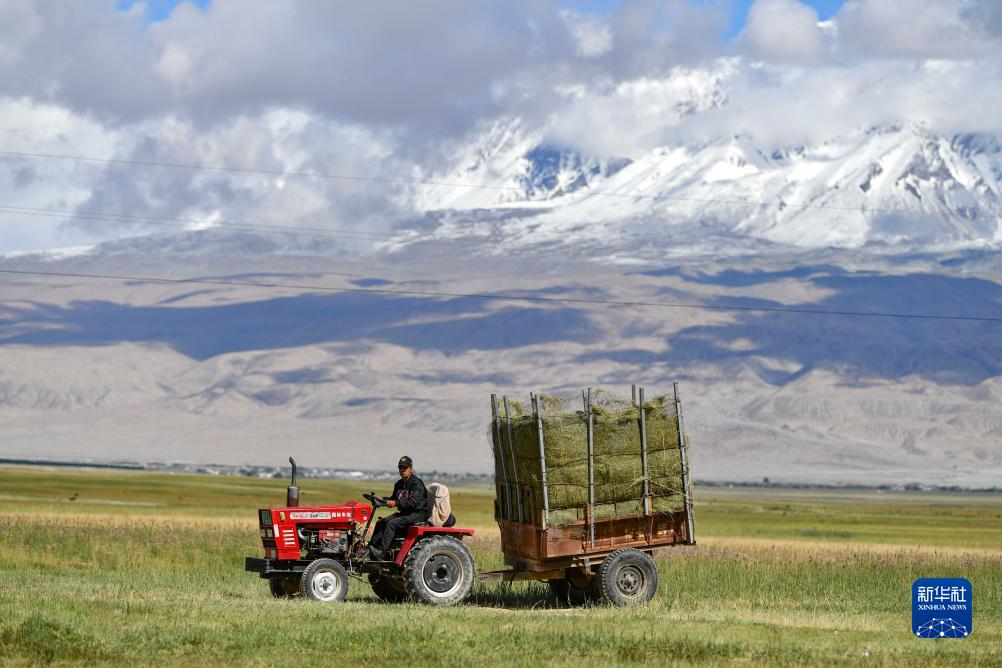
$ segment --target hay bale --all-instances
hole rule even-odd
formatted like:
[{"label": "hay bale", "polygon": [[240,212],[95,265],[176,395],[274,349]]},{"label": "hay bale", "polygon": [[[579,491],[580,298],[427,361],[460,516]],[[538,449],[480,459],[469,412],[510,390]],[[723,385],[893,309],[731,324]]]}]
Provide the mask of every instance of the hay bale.
[{"label": "hay bale", "polygon": [[[593,468],[596,518],[632,515],[642,512],[644,478],[640,426],[640,407],[617,399],[604,391],[593,393]],[[570,399],[540,395],[540,402],[547,472],[547,491],[553,524],[583,520],[588,502],[587,414],[583,411],[569,411]],[[682,506],[681,462],[674,401],[665,396],[657,396],[643,406],[647,437],[649,491],[654,512],[669,512]],[[514,444],[510,443],[503,406],[499,407],[499,422],[491,432],[497,480],[515,481],[531,489],[541,508],[543,493],[537,422],[533,416],[525,414],[523,405],[509,400]]]}]

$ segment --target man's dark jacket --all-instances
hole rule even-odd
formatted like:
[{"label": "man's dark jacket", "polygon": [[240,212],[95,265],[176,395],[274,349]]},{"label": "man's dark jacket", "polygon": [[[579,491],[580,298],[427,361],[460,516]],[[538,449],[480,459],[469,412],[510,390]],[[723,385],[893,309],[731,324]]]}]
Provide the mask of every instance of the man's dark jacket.
[{"label": "man's dark jacket", "polygon": [[420,514],[425,521],[430,515],[427,500],[427,494],[424,484],[420,478],[413,474],[406,481],[402,478],[395,483],[391,498],[397,502],[396,510],[403,515],[414,513]]}]

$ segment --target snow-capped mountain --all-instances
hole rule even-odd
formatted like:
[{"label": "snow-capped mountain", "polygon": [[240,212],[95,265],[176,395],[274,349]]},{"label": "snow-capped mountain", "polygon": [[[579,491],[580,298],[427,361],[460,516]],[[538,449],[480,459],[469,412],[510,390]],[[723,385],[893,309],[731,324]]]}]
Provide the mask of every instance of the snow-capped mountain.
[{"label": "snow-capped mountain", "polygon": [[615,174],[630,164],[630,159],[616,158],[603,159],[585,156],[578,152],[546,143],[541,132],[526,129],[519,119],[493,123],[472,145],[464,146],[453,158],[460,166],[438,186],[418,190],[417,209],[429,210],[484,208],[496,205],[553,200],[586,189]]},{"label": "snow-capped mountain", "polygon": [[448,184],[420,192],[416,205],[424,210],[530,207],[544,210],[533,220],[547,233],[560,236],[584,223],[613,223],[636,234],[639,226],[649,226],[654,234],[681,223],[708,222],[722,225],[736,234],[800,247],[857,247],[870,243],[906,243],[937,247],[984,246],[1002,243],[1002,145],[995,136],[972,134],[940,136],[919,125],[872,127],[811,146],[766,147],[745,136],[662,146],[632,158],[589,156],[545,142],[544,134],[517,120],[490,126],[455,172],[437,179]]}]

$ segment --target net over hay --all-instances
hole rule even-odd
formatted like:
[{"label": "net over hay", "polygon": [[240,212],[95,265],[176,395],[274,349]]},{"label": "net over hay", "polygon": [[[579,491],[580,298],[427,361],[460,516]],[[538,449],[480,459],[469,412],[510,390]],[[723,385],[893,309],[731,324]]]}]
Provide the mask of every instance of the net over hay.
[{"label": "net over hay", "polygon": [[[596,518],[643,514],[644,476],[639,405],[614,399],[608,393],[600,391],[591,395],[593,426],[594,513]],[[587,414],[581,398],[575,401],[582,410],[573,410],[571,400],[540,395],[539,406],[541,415],[546,468],[546,488],[550,507],[549,524],[559,524],[585,519],[589,496]],[[539,437],[535,416],[522,404],[508,400],[511,417],[510,433],[503,403],[499,401],[497,420],[491,427],[496,479],[505,488],[514,490],[516,478],[521,487],[531,490],[539,512],[533,520],[538,523],[543,505],[543,485]],[[656,396],[643,405],[647,447],[648,485],[651,511],[655,513],[677,510],[684,505],[681,458],[674,397]]]}]

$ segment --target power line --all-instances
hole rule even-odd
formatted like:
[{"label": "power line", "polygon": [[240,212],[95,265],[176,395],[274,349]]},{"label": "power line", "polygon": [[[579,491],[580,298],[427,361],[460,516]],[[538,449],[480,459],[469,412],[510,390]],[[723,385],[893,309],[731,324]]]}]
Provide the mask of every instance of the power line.
[{"label": "power line", "polygon": [[261,283],[242,281],[202,278],[180,278],[88,273],[0,269],[0,274],[104,280],[135,281],[170,284],[196,284],[274,289],[287,289],[324,292],[337,292],[416,296],[435,298],[454,298],[513,301],[667,308],[720,311],[783,313],[810,315],[890,318],[925,320],[983,322],[1001,323],[1002,317],[996,317],[838,310],[753,306],[689,304],[682,303],[592,299],[482,293],[464,293],[398,289],[324,286],[303,284]]},{"label": "power line", "polygon": [[[191,225],[204,225],[207,221],[190,218],[176,218],[87,211],[77,211],[23,207],[0,204],[0,214],[22,215],[89,220],[100,222],[112,222],[167,226],[194,231]],[[220,228],[266,233],[335,238],[345,237],[371,241],[388,241],[400,239],[400,235],[342,228],[298,227],[223,221],[216,221],[213,226]],[[212,229],[211,226],[199,229]],[[460,240],[441,240],[456,242]]]},{"label": "power line", "polygon": [[[0,150],[0,156],[36,159],[67,160],[85,162],[182,169],[289,177],[302,177],[333,180],[473,189],[521,193],[521,189],[513,186],[448,182],[402,177],[383,177],[321,172],[276,170],[142,160],[25,152]],[[1001,219],[1002,214],[975,212],[965,216],[955,212],[939,212],[922,209],[914,210],[857,207],[823,204],[796,204],[746,200],[687,197],[668,195],[651,195],[640,193],[594,192],[588,196],[613,197],[617,198],[674,201],[692,203],[778,208],[831,210],[867,214],[939,217],[951,216],[968,219],[988,218]]]},{"label": "power line", "polygon": [[[353,240],[387,243],[397,242],[410,244],[425,241],[473,249],[487,245],[485,240],[439,237],[432,233],[421,233],[414,230],[403,230],[398,233],[376,232],[350,229],[256,224],[222,220],[215,222],[211,227],[192,228],[191,225],[205,225],[204,219],[163,217],[90,211],[74,211],[63,209],[35,208],[0,204],[0,215],[19,215],[88,220],[111,223],[140,224],[169,227],[190,231],[208,231],[216,229],[223,229],[292,236],[327,238],[345,238]],[[559,243],[560,248],[590,248],[595,245],[586,240],[570,241],[561,239]],[[517,248],[505,250],[509,254],[519,255],[530,250]],[[617,248],[608,244],[602,244],[603,248]]]},{"label": "power line", "polygon": [[439,182],[401,177],[380,177],[318,172],[274,170],[255,168],[244,168],[228,166],[200,165],[195,164],[127,159],[101,158],[83,156],[6,151],[0,150],[0,156],[16,157],[36,159],[52,159],[111,164],[162,167],[197,170],[253,174],[287,177],[303,177],[336,180],[451,187],[464,187],[505,191],[518,189],[508,186]]},{"label": "power line", "polygon": [[[112,222],[174,227],[192,231],[211,228],[193,228],[190,226],[206,223],[195,219],[179,218],[175,219],[93,212],[76,212],[53,210],[33,210],[22,207],[15,207],[0,205],[0,214],[23,215],[88,220],[100,222]],[[235,223],[215,223],[215,226],[230,229],[267,233],[297,234],[297,228],[285,228],[281,226]],[[307,236],[328,237],[336,237],[356,235],[375,235],[371,233],[335,228],[328,232],[308,232]],[[373,239],[367,236],[365,240],[383,240]]]}]

